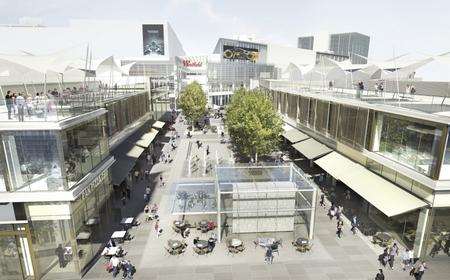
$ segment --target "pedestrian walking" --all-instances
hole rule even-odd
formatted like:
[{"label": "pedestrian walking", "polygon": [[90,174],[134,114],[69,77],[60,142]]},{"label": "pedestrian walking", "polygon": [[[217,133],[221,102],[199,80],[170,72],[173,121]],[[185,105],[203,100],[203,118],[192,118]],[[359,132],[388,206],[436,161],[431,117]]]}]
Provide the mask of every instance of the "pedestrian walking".
[{"label": "pedestrian walking", "polygon": [[406,270],[410,265],[410,257],[409,250],[407,247],[404,252],[402,254],[402,267],[403,271],[407,271]]},{"label": "pedestrian walking", "polygon": [[321,207],[325,207],[325,203],[324,198],[325,200],[325,195],[323,192],[320,197],[320,205]]},{"label": "pedestrian walking", "polygon": [[396,243],[394,243],[392,247],[389,250],[389,258],[388,262],[391,269],[393,270],[395,257],[396,256],[398,255],[398,247]]},{"label": "pedestrian walking", "polygon": [[345,195],[345,199],[347,200],[351,200],[351,194],[349,190],[346,190]]},{"label": "pedestrian walking", "polygon": [[354,234],[356,234],[357,230],[357,219],[356,215],[354,215],[351,221],[351,232]]},{"label": "pedestrian walking", "polygon": [[122,198],[121,196],[122,205],[125,206],[126,204],[126,192],[122,191]]},{"label": "pedestrian walking", "polygon": [[139,172],[140,171],[136,170],[134,172],[134,178],[135,182],[138,182],[139,176]]},{"label": "pedestrian walking", "polygon": [[341,220],[341,216],[343,212],[343,206],[338,206],[336,207],[336,211],[335,215],[337,220]]},{"label": "pedestrian walking", "polygon": [[328,215],[330,219],[331,221],[335,215],[336,212],[334,204],[333,206],[332,204],[328,211]]},{"label": "pedestrian walking", "polygon": [[127,186],[126,189],[126,195],[129,200],[131,199],[131,190],[129,186]]},{"label": "pedestrian walking", "polygon": [[159,178],[160,180],[160,186],[163,187],[165,186],[165,182],[164,182],[162,174],[161,174]]},{"label": "pedestrian walking", "polygon": [[119,272],[119,268],[120,260],[117,256],[113,255],[110,260],[110,263],[112,267],[112,273],[113,277],[116,277]]},{"label": "pedestrian walking", "polygon": [[385,248],[382,254],[379,255],[378,258],[379,263],[384,267],[386,266],[389,259],[388,249],[386,248]]},{"label": "pedestrian walking", "polygon": [[207,145],[206,148],[206,154],[209,155],[210,154],[209,145]]},{"label": "pedestrian walking", "polygon": [[151,172],[150,169],[147,168],[144,172],[146,180],[149,181],[150,181],[150,176]]},{"label": "pedestrian walking", "polygon": [[158,218],[155,222],[154,229],[155,229],[155,233],[158,234],[159,230],[159,220]]},{"label": "pedestrian walking", "polygon": [[265,262],[268,264],[272,264],[273,262],[273,251],[271,247],[272,246],[269,246],[266,251],[265,256]]},{"label": "pedestrian walking", "polygon": [[409,253],[409,265],[412,267],[414,264],[414,252],[411,248],[408,253]]},{"label": "pedestrian walking", "polygon": [[383,272],[382,268],[381,270],[380,268],[379,271],[376,275],[375,278],[375,280],[384,280],[385,278]]},{"label": "pedestrian walking", "polygon": [[418,270],[417,268],[414,274],[415,279],[417,280],[421,280],[424,274],[426,269],[427,269],[426,263],[424,262],[423,262],[418,266]]},{"label": "pedestrian walking", "polygon": [[340,218],[337,223],[337,229],[336,233],[339,239],[340,237],[341,239],[342,234],[343,222]]},{"label": "pedestrian walking", "polygon": [[147,203],[149,202],[150,198],[150,193],[151,191],[149,186],[147,186],[145,190],[144,197],[144,202]]}]

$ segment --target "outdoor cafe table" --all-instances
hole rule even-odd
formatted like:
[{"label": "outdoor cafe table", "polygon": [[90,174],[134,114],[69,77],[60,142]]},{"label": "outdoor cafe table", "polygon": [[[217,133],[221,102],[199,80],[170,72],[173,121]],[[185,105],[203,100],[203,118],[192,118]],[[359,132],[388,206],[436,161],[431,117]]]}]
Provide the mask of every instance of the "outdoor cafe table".
[{"label": "outdoor cafe table", "polygon": [[124,241],[125,237],[127,232],[125,231],[116,231],[111,235],[111,239],[117,240],[120,243]]},{"label": "outdoor cafe table", "polygon": [[194,245],[199,249],[203,249],[208,248],[208,241],[204,240],[198,240],[196,244]]},{"label": "outdoor cafe table", "polygon": [[99,218],[91,218],[87,220],[85,224],[88,226],[90,226],[97,225],[99,222]]},{"label": "outdoor cafe table", "polygon": [[181,247],[183,243],[181,241],[175,240],[168,240],[168,246],[172,249],[177,249]]},{"label": "outdoor cafe table", "polygon": [[231,238],[229,245],[230,243],[230,246],[234,247],[238,247],[242,245],[244,243],[241,240],[234,238],[232,240]]},{"label": "outdoor cafe table", "polygon": [[119,252],[120,254],[121,247],[105,247],[102,253],[101,254],[102,256],[111,257],[115,255],[117,256]]},{"label": "outdoor cafe table", "polygon": [[275,242],[275,238],[257,238],[254,243],[258,246],[258,245],[262,247],[267,247],[271,245]]},{"label": "outdoor cafe table", "polygon": [[128,229],[132,227],[134,223],[134,217],[125,217],[127,218],[123,218],[120,223],[125,229]]},{"label": "outdoor cafe table", "polygon": [[309,240],[306,238],[300,237],[295,240],[295,245],[300,246],[304,246],[309,244]]}]

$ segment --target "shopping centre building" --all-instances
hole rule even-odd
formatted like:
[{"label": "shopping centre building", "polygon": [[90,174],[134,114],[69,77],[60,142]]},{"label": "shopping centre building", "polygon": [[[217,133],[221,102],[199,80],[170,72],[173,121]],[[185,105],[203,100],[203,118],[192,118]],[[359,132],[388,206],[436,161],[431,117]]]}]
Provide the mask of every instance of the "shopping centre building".
[{"label": "shopping centre building", "polygon": [[[283,117],[286,125],[284,136],[295,162],[315,177],[316,181],[332,202],[344,206],[344,213],[351,220],[355,214],[360,222],[361,232],[369,236],[373,235],[377,232],[387,232],[404,246],[414,249],[415,256],[437,260],[448,260],[450,241],[450,171],[449,108],[439,90],[439,83],[428,83],[428,90],[420,93],[432,95],[442,103],[438,106],[431,103],[430,96],[401,97],[385,92],[383,97],[371,91],[366,91],[360,97],[354,89],[307,87],[305,83],[282,81],[264,81],[262,85],[274,106]],[[426,82],[418,82],[423,88],[427,88]]]},{"label": "shopping centre building", "polygon": [[[0,32],[9,44],[2,44],[2,54],[0,60],[0,89],[2,97],[0,111],[0,244],[0,271],[14,279],[80,279],[95,259],[122,217],[123,212],[117,202],[125,186],[130,183],[128,178],[143,152],[152,153],[155,140],[164,125],[164,121],[173,107],[176,82],[175,56],[185,53],[168,23],[129,24],[121,22],[100,22],[78,21],[68,27],[12,26],[0,27]],[[8,91],[24,96],[25,107],[8,106],[5,97]],[[63,50],[50,49],[55,45],[41,43],[50,42],[58,35],[59,41],[58,48],[68,47]],[[73,42],[90,42],[89,46],[73,47]],[[110,34],[112,30],[124,34],[123,40],[117,40],[116,33]],[[127,40],[127,44],[123,48],[117,45]],[[25,54],[18,52],[29,48],[30,52]]]},{"label": "shopping centre building", "polygon": [[[186,55],[174,31],[167,22],[146,22],[77,20],[64,27],[22,26],[0,26],[0,36],[4,42],[0,46],[0,141],[0,251],[0,271],[21,278],[50,279],[81,278],[122,214],[114,204],[114,192],[127,184],[127,176],[142,153],[152,151],[152,143],[165,123],[160,122],[174,106],[177,95],[187,84],[196,81],[202,85],[211,106],[225,106],[237,88],[263,88],[285,120],[287,130],[284,135],[295,162],[304,172],[293,166],[285,167],[283,175],[269,169],[246,170],[247,178],[238,178],[239,170],[220,169],[216,182],[209,182],[215,200],[199,210],[194,207],[186,214],[186,201],[174,201],[173,215],[214,215],[221,230],[231,226],[237,233],[282,232],[313,234],[316,185],[310,182],[305,173],[312,173],[317,184],[335,202],[344,206],[346,216],[357,215],[363,225],[361,232],[370,235],[375,231],[388,232],[403,244],[414,249],[416,256],[425,257],[438,247],[436,258],[447,259],[450,242],[450,159],[448,82],[429,83],[414,78],[423,65],[434,63],[430,58],[406,62],[392,60],[377,64],[353,65],[344,52],[310,49],[306,40],[298,48],[262,42],[251,39],[219,39],[211,55]],[[23,113],[23,122],[19,122],[19,111],[14,111],[10,120],[4,96],[8,90],[23,94],[29,101],[29,110]],[[354,91],[352,85],[361,80],[366,85],[366,92]],[[271,197],[265,208],[254,208],[261,197]],[[264,175],[265,184],[248,185],[246,180],[260,179]],[[380,83],[384,84],[384,93],[367,91]],[[40,98],[36,93],[58,92],[52,97]],[[273,176],[279,176],[280,185],[269,183]],[[180,183],[178,191],[183,192],[187,184]],[[266,213],[264,218],[254,217],[260,211]],[[415,86],[416,96],[411,94],[411,86]]]}]

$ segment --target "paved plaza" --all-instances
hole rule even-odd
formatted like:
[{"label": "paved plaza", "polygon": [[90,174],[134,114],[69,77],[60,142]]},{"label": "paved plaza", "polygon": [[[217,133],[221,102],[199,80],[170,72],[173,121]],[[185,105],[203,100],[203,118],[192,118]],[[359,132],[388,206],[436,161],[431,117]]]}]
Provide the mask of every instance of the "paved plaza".
[{"label": "paved plaza", "polygon": [[[317,208],[315,235],[311,252],[303,254],[296,251],[291,244],[294,237],[290,235],[283,236],[283,244],[279,253],[274,255],[274,263],[270,265],[264,263],[264,250],[259,247],[255,248],[250,237],[238,237],[244,241],[245,249],[243,253],[230,256],[224,243],[218,244],[212,253],[202,256],[196,255],[192,249],[192,239],[197,236],[206,240],[210,235],[192,230],[189,238],[187,238],[188,247],[185,253],[179,256],[170,256],[164,249],[168,239],[182,239],[171,228],[172,221],[180,217],[172,216],[170,212],[174,190],[174,183],[181,182],[212,179],[213,173],[193,172],[188,173],[186,166],[189,156],[202,157],[202,149],[197,148],[195,141],[199,139],[210,148],[210,159],[215,160],[216,151],[221,160],[228,160],[232,154],[226,144],[221,144],[217,133],[195,134],[190,140],[185,137],[185,127],[178,122],[175,126],[181,137],[177,141],[178,148],[172,152],[173,161],[169,163],[158,163],[152,167],[152,172],[158,176],[161,172],[167,186],[161,187],[158,180],[154,180],[154,189],[150,203],[159,204],[160,223],[163,233],[158,239],[156,235],[153,221],[145,222],[142,212],[138,217],[142,224],[130,230],[133,239],[122,244],[127,254],[125,258],[135,264],[137,271],[133,279],[175,279],[179,280],[198,279],[292,279],[346,279],[350,280],[373,279],[379,267],[377,257],[382,251],[382,247],[375,247],[363,236],[351,234],[348,220],[344,228],[344,235],[340,240],[336,236],[336,222],[328,219],[325,208]],[[112,275],[105,271],[105,259],[99,258],[84,278],[89,279],[112,279]],[[384,269],[387,279],[413,279],[408,273],[400,269],[400,255],[396,261],[394,270]],[[146,183],[138,181],[133,187],[133,198],[136,202],[130,201],[126,207],[133,208],[135,204],[142,205],[143,194]],[[422,279],[448,279],[448,274],[444,274],[444,268],[431,267]],[[168,151],[170,147],[167,143],[163,150]]]}]

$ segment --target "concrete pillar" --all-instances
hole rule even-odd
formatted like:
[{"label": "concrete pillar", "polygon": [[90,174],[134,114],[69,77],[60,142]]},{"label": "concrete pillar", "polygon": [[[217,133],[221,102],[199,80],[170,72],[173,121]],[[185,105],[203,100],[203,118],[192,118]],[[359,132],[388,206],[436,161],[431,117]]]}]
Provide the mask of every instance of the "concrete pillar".
[{"label": "concrete pillar", "polygon": [[420,211],[418,220],[417,225],[416,234],[414,244],[414,257],[423,259],[426,257],[427,245],[427,240],[428,240],[433,222],[434,213],[433,209],[423,208]]}]

